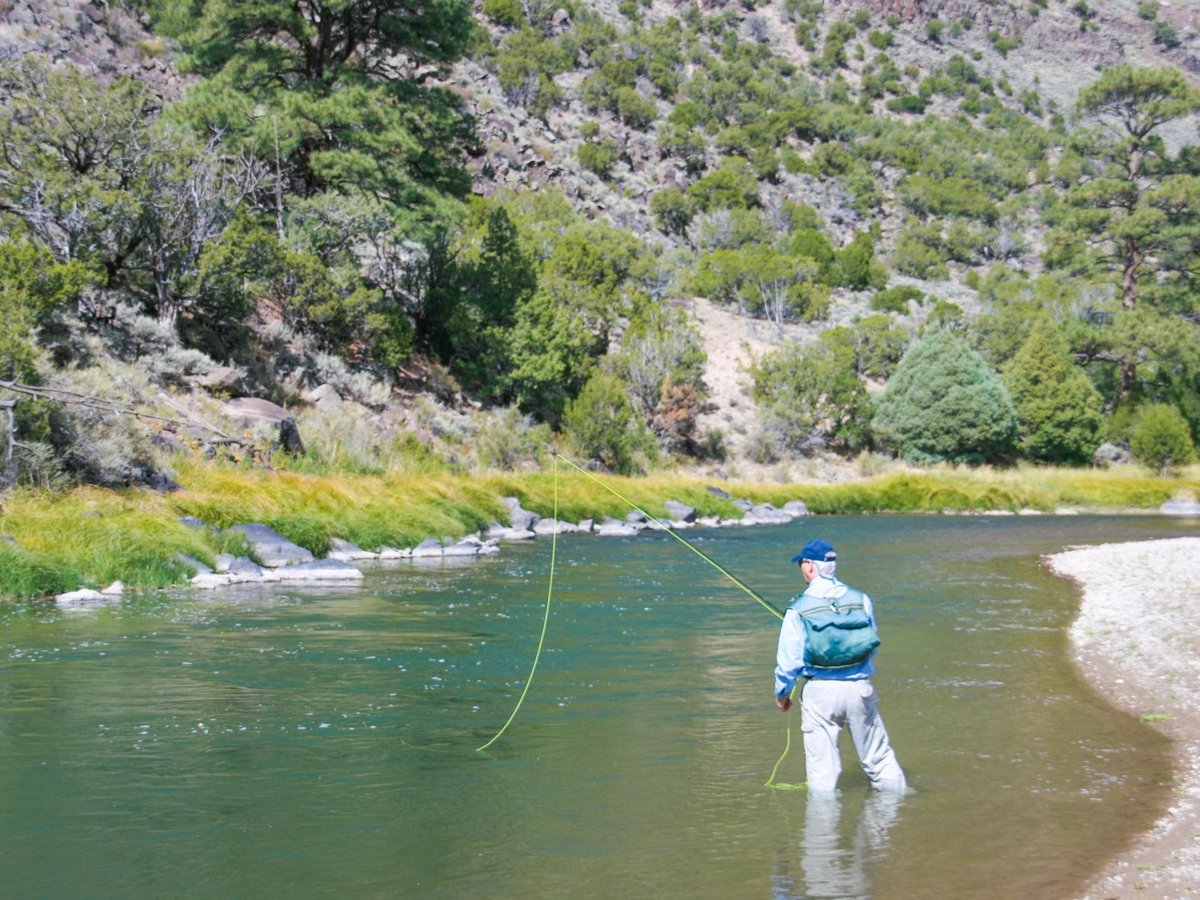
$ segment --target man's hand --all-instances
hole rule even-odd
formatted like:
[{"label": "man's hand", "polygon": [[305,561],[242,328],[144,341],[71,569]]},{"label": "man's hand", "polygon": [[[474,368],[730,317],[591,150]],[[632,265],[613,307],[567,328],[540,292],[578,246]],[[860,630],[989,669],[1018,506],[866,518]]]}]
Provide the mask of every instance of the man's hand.
[{"label": "man's hand", "polygon": [[775,701],[778,708],[786,713],[792,706],[792,701],[790,697],[776,697]]}]

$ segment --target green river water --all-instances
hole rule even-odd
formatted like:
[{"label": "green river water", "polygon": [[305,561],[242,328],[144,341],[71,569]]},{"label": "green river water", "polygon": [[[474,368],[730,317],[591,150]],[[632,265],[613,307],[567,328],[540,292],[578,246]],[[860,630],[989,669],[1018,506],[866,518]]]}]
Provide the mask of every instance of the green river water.
[{"label": "green river water", "polygon": [[[128,596],[115,608],[80,614],[37,603],[0,606],[0,896],[9,897],[943,897],[1066,898],[1164,808],[1171,773],[1166,742],[1145,724],[1115,711],[1078,677],[1068,658],[1066,630],[1077,605],[1076,589],[1042,568],[1038,557],[1074,545],[1197,534],[1196,524],[1157,517],[878,517],[817,517],[786,526],[687,532],[689,539],[780,606],[801,586],[788,557],[812,536],[829,538],[841,552],[840,576],[873,595],[884,641],[877,658],[881,710],[913,791],[899,799],[869,792],[847,741],[842,789],[832,801],[763,787],[784,746],[786,718],[771,703],[777,620],[669,536],[562,538],[546,649],[526,703],[506,735],[486,754],[475,751],[504,724],[527,677],[543,615],[551,540],[504,547],[501,556],[470,563],[371,568],[361,588],[186,591]],[[778,778],[803,780],[797,713],[791,713],[796,742]]]}]

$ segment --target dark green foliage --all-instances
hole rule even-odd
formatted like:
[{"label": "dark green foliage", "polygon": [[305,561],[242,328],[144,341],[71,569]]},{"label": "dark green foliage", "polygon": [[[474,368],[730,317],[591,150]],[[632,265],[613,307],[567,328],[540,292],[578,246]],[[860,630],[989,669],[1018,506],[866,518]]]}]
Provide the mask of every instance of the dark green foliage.
[{"label": "dark green foliage", "polygon": [[877,402],[872,425],[878,437],[910,463],[921,464],[942,461],[972,464],[1003,461],[1012,452],[1017,436],[1017,418],[1004,384],[963,340],[948,330],[932,329],[908,350]]},{"label": "dark green foliage", "polygon": [[644,425],[631,404],[620,381],[611,374],[598,370],[588,380],[576,399],[569,403],[563,419],[564,431],[585,458],[597,460],[612,471],[621,474],[632,474],[637,467],[637,455],[649,449],[650,441]]},{"label": "dark green foliage", "polygon": [[925,296],[923,291],[910,285],[898,285],[876,292],[871,299],[869,307],[873,310],[905,314],[909,313],[909,301],[921,301]]},{"label": "dark green foliage", "polygon": [[1131,451],[1138,462],[1164,475],[1189,463],[1194,459],[1194,445],[1186,421],[1175,407],[1164,404],[1150,404],[1139,411],[1134,423],[1131,436]]},{"label": "dark green foliage", "polygon": [[444,66],[458,59],[471,34],[470,6],[460,0],[319,0],[299,5],[283,0],[200,0],[171,0],[164,7],[188,8],[192,15],[168,15],[184,53],[183,66],[206,79],[191,91],[183,109],[187,119],[204,129],[229,134],[269,160],[281,156],[288,164],[291,190],[306,197],[330,190],[347,193],[365,191],[380,197],[417,219],[434,214],[443,196],[462,196],[470,183],[462,167],[462,154],[472,135],[455,94],[402,75],[424,66]]},{"label": "dark green foliage", "polygon": [[[33,331],[45,315],[58,307],[76,304],[83,288],[99,279],[97,274],[78,262],[62,264],[55,261],[48,250],[26,243],[0,242],[0,380],[31,381],[35,379],[34,361],[37,353]],[[0,442],[0,453],[7,448]]]},{"label": "dark green foliage", "polygon": [[1021,437],[1022,455],[1034,460],[1054,464],[1076,465],[1089,463],[1103,433],[1100,396],[1084,373],[1074,362],[1064,338],[1046,325],[1034,329],[1019,351],[1005,367],[1004,380],[1016,410]]},{"label": "dark green foliage", "polygon": [[849,451],[860,449],[868,438],[869,396],[858,374],[855,350],[851,341],[843,339],[840,332],[827,332],[816,345],[803,346],[796,342],[788,342],[756,363],[750,371],[754,381],[754,397],[776,453],[805,454],[828,447]]},{"label": "dark green foliage", "polygon": [[655,216],[656,226],[666,234],[683,235],[691,222],[694,214],[694,205],[690,197],[678,188],[673,186],[660,191],[652,196],[649,207],[651,214]]},{"label": "dark green foliage", "polygon": [[718,167],[691,186],[688,193],[699,209],[706,211],[721,209],[745,209],[758,205],[758,188],[757,177],[747,161],[738,157],[730,157],[723,160]]},{"label": "dark green foliage", "polygon": [[616,142],[610,138],[597,141],[586,141],[580,144],[577,150],[577,157],[581,166],[602,178],[606,179],[610,176],[612,168],[616,163],[619,151]]}]

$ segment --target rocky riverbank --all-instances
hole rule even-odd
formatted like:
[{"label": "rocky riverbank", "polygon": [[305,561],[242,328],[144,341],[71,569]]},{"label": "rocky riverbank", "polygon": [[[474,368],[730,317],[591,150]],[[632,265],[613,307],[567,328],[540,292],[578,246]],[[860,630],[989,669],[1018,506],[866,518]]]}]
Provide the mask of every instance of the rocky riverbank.
[{"label": "rocky riverbank", "polygon": [[1070,634],[1075,659],[1085,677],[1119,708],[1150,721],[1175,742],[1176,784],[1171,804],[1149,832],[1140,836],[1129,850],[1111,862],[1082,895],[1088,900],[1135,897],[1178,898],[1200,896],[1200,715],[1200,540],[1200,536],[1074,549],[1046,558],[1051,571],[1079,582],[1082,590],[1081,608]]},{"label": "rocky riverbank", "polygon": [[[178,561],[194,572],[189,584],[198,589],[209,590],[241,584],[304,583],[353,583],[365,577],[356,563],[368,560],[407,560],[414,561],[463,560],[497,554],[502,542],[521,541],[554,534],[588,533],[603,537],[634,536],[644,531],[684,530],[696,527],[744,526],[787,523],[809,514],[806,504],[791,499],[782,507],[733,498],[719,488],[708,488],[715,495],[728,500],[743,514],[736,519],[697,515],[697,509],[672,499],[663,504],[669,518],[657,519],[636,508],[622,520],[609,517],[572,522],[556,520],[525,509],[515,496],[501,499],[510,512],[508,524],[493,523],[480,532],[453,541],[430,537],[413,547],[366,550],[340,537],[329,539],[326,557],[317,559],[311,551],[292,542],[262,522],[231,526],[229,531],[241,534],[252,556],[218,555],[213,567],[191,556],[180,556]],[[55,604],[63,609],[84,609],[118,603],[125,588],[118,582],[102,590],[84,589],[56,595]],[[186,515],[180,521],[192,528],[210,528],[203,520]]]}]

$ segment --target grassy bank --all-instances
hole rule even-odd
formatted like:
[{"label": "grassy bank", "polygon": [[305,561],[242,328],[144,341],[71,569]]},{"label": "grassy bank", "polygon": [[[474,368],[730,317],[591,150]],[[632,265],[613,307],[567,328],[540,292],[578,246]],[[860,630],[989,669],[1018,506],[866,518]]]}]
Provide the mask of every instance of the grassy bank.
[{"label": "grassy bank", "polygon": [[[13,540],[0,540],[0,597],[34,597],[87,586],[102,587],[117,579],[132,587],[154,588],[185,581],[190,571],[176,557],[185,553],[211,563],[217,553],[244,551],[239,541],[220,530],[239,523],[262,522],[321,556],[331,537],[345,538],[367,549],[410,546],[428,537],[456,538],[507,518],[501,497],[516,496],[526,508],[548,517],[554,508],[554,473],[468,475],[426,471],[373,476],[272,472],[185,461],[178,466],[181,491],[167,496],[140,490],[116,491],[83,488],[64,493],[19,492],[5,496],[0,519],[0,532]],[[802,500],[814,514],[887,512],[1050,511],[1063,506],[1083,510],[1153,510],[1170,497],[1200,492],[1200,470],[1193,468],[1178,478],[1151,477],[1133,470],[983,469],[902,470],[850,482],[781,484],[727,482],[676,473],[637,478],[598,476],[603,485],[564,465],[559,472],[559,518],[571,521],[625,515],[629,505],[603,487],[607,485],[653,515],[664,515],[663,503],[672,498],[696,507],[701,515],[741,516],[730,500],[713,496],[706,487],[716,484],[734,497],[781,505],[789,500]],[[214,528],[192,529],[177,520],[184,515],[195,516]]]}]

